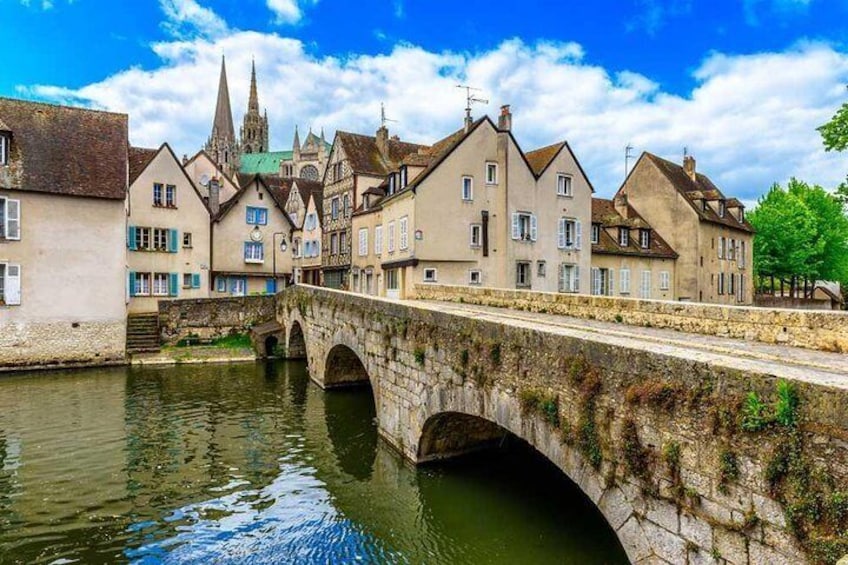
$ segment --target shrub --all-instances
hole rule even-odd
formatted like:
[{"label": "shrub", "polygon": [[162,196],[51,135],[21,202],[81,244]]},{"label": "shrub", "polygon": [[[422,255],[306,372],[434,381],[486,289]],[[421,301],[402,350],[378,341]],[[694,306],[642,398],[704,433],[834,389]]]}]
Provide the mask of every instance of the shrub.
[{"label": "shrub", "polygon": [[752,392],[747,395],[743,409],[742,429],[746,431],[753,432],[759,431],[765,428],[769,422],[767,411],[767,405],[761,401],[756,392]]},{"label": "shrub", "polygon": [[799,400],[795,387],[789,382],[781,379],[777,384],[777,402],[775,408],[775,421],[779,424],[785,427],[793,427],[797,424],[798,415],[797,415]]}]

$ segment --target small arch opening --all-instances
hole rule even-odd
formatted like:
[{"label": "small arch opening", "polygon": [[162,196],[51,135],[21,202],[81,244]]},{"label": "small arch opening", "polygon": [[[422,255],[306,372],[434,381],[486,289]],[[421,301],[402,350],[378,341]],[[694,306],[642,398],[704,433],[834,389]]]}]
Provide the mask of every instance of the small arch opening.
[{"label": "small arch opening", "polygon": [[272,357],[277,356],[278,352],[279,340],[275,335],[271,335],[266,337],[264,341],[264,345],[265,357]]},{"label": "small arch opening", "polygon": [[350,348],[345,345],[335,345],[330,351],[325,364],[324,387],[329,388],[360,385],[370,383],[369,376],[362,361],[356,353]]},{"label": "small arch opening", "polygon": [[289,337],[287,351],[287,359],[306,359],[306,348],[304,334],[300,323],[296,321],[292,323]]}]

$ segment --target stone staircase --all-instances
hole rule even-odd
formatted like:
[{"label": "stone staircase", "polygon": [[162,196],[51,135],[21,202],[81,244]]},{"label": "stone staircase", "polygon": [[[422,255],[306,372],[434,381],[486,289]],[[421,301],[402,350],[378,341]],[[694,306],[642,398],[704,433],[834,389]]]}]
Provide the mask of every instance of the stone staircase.
[{"label": "stone staircase", "polygon": [[147,314],[132,314],[127,317],[127,339],[126,348],[128,354],[160,351],[159,320],[158,313],[151,313]]}]

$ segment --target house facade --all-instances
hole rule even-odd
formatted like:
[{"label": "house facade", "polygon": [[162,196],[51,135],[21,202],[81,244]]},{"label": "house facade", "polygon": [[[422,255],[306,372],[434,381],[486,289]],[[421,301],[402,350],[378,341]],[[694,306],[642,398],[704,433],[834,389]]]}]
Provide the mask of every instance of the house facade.
[{"label": "house facade", "polygon": [[321,207],[323,203],[323,185],[318,182],[308,181],[304,179],[293,179],[293,188],[290,192],[286,209],[296,228],[292,237],[293,281],[297,284],[303,283],[317,286],[321,286],[321,251],[322,233],[321,224],[322,220]]},{"label": "house facade", "polygon": [[130,147],[130,183],[127,208],[128,225],[127,229],[129,313],[157,312],[159,300],[181,298],[208,298],[210,286],[210,215],[203,198],[169,146],[165,144],[155,150]]},{"label": "house facade", "polygon": [[621,195],[612,200],[595,198],[592,203],[592,222],[589,236],[592,247],[592,265],[589,290],[591,294],[646,299],[676,300],[675,283],[676,279],[675,266],[677,255],[665,241],[627,201],[626,196]]},{"label": "house facade", "polygon": [[193,182],[214,216],[220,209],[220,205],[232,198],[238,190],[237,182],[226,174],[205,151],[201,150],[190,159],[184,160],[183,167],[186,173]]},{"label": "house facade", "polygon": [[126,207],[128,164],[128,119],[125,115],[0,98],[0,367],[121,362],[125,356],[126,322]]},{"label": "house facade", "polygon": [[675,291],[679,300],[724,304],[753,304],[753,274],[752,255],[754,230],[746,220],[744,206],[734,198],[727,198],[708,177],[697,172],[695,158],[686,156],[682,166],[648,153],[643,153],[616,195],[626,195],[628,201],[665,240],[678,255],[675,271]]},{"label": "house facade", "polygon": [[241,187],[234,197],[224,204],[212,223],[212,297],[275,293],[290,283],[293,266],[292,253],[292,238],[295,228],[285,208],[292,185],[292,179],[282,179],[278,177],[255,175],[238,179]]}]

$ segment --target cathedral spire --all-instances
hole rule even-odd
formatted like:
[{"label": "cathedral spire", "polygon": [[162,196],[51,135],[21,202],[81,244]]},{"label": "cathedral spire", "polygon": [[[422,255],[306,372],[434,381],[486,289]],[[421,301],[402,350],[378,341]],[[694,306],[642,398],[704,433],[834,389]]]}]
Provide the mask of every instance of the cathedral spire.
[{"label": "cathedral spire", "polygon": [[241,145],[243,152],[247,154],[254,153],[261,153],[269,151],[269,133],[267,111],[264,116],[260,113],[258,98],[255,61],[252,62],[250,89],[248,107],[241,130]]},{"label": "cathedral spire", "polygon": [[221,70],[215,115],[212,132],[212,137],[224,138],[231,141],[235,140],[235,135],[228,86],[224,56],[222,56]]},{"label": "cathedral spire", "polygon": [[299,151],[301,147],[300,144],[298,126],[296,125],[293,144],[293,148],[295,151]]},{"label": "cathedral spire", "polygon": [[259,111],[258,94],[257,90],[256,75],[255,61],[252,61],[252,68],[250,90],[249,98],[248,111],[249,112],[255,111],[257,114]]}]

